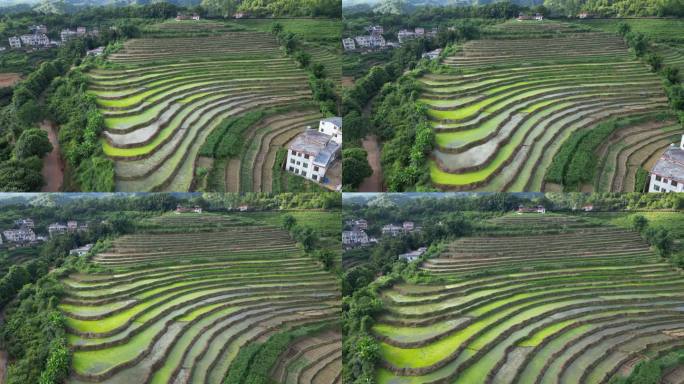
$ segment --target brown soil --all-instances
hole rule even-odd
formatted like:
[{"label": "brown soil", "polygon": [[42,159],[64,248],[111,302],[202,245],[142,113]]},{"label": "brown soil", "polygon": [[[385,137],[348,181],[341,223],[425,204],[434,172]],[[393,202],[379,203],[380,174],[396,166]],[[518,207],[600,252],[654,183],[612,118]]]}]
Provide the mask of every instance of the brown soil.
[{"label": "brown soil", "polygon": [[240,188],[240,167],[241,162],[239,158],[234,158],[229,160],[226,167],[225,184],[225,188],[226,192],[239,192]]},{"label": "brown soil", "polygon": [[550,183],[546,182],[542,187],[542,191],[545,192],[562,192],[562,188],[561,185],[554,183]]},{"label": "brown soil", "polygon": [[341,79],[341,83],[343,87],[350,87],[354,85],[354,78],[351,76],[343,76]]},{"label": "brown soil", "polygon": [[57,138],[57,130],[55,126],[52,122],[45,120],[40,124],[40,128],[48,133],[49,140],[53,147],[52,151],[43,158],[43,165],[42,174],[46,183],[46,185],[42,188],[42,192],[59,192],[62,187],[64,176],[64,163],[61,157],[59,142]]},{"label": "brown soil", "polygon": [[0,351],[0,384],[4,384],[6,382],[6,378],[7,358],[7,352],[5,351]]},{"label": "brown soil", "polygon": [[684,365],[680,365],[667,374],[662,378],[662,383],[665,384],[680,384],[684,383]]},{"label": "brown soil", "polygon": [[21,74],[17,73],[0,73],[0,88],[5,87],[10,87],[14,85],[21,80]]},{"label": "brown soil", "polygon": [[382,177],[382,170],[380,162],[380,150],[377,137],[372,135],[362,139],[362,146],[367,152],[367,156],[368,162],[374,172],[363,181],[359,187],[360,192],[383,192]]}]

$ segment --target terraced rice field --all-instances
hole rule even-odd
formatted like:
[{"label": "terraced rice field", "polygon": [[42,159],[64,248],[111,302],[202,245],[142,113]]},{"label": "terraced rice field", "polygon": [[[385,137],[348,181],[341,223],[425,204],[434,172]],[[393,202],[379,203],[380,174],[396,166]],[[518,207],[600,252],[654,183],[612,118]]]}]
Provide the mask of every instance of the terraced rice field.
[{"label": "terraced rice field", "polygon": [[[68,383],[222,383],[231,363],[243,346],[263,342],[276,333],[307,325],[337,321],[339,314],[339,289],[334,277],[302,253],[285,232],[247,215],[232,216],[208,214],[170,214],[145,222],[144,232],[124,236],[116,240],[110,249],[95,256],[93,262],[109,270],[103,273],[73,274],[63,279],[67,294],[59,306],[67,318],[68,339],[74,352],[72,372]],[[324,356],[309,354],[311,365],[302,368],[302,376],[317,382],[317,377],[326,377],[334,371]],[[334,336],[328,345],[339,352],[342,343],[333,344]]]},{"label": "terraced rice field", "polygon": [[630,126],[617,130],[602,142],[597,151],[597,156],[599,160],[597,178],[594,183],[594,191],[631,192],[635,190],[635,176],[638,168],[650,171],[667,147],[672,143],[678,142],[681,137],[681,128],[675,120],[666,120],[657,122],[651,122]]},{"label": "terraced rice field", "polygon": [[181,28],[181,24],[165,23],[155,28],[172,37],[161,38],[150,37],[128,40],[121,51],[110,55],[108,59],[115,64],[115,69],[95,69],[89,72],[90,83],[89,92],[95,96],[105,118],[105,131],[102,139],[104,151],[115,163],[116,189],[122,191],[186,191],[191,189],[199,150],[208,136],[222,120],[262,108],[284,106],[312,99],[307,74],[290,59],[283,56],[276,41],[270,33],[233,31],[232,27],[202,23]]},{"label": "terraced rice field", "polygon": [[341,383],[342,363],[341,343],[342,341],[340,332],[330,332],[303,338],[290,345],[287,351],[281,355],[271,373],[271,378],[277,383],[290,384],[288,383],[336,384]]},{"label": "terraced rice field", "polygon": [[555,23],[548,33],[544,24],[507,24],[507,29],[523,28],[524,36],[530,36],[530,30],[538,29],[538,37],[475,40],[466,43],[456,55],[445,59],[444,64],[463,70],[463,74],[427,74],[418,79],[423,89],[420,101],[426,104],[436,135],[436,146],[430,162],[431,177],[435,185],[446,190],[521,191],[542,191],[545,170],[562,142],[574,131],[587,129],[606,118],[667,109],[667,100],[659,78],[631,57],[623,41],[615,35],[601,32],[578,32],[573,27],[562,28]]},{"label": "terraced rice field", "polygon": [[[556,215],[514,214],[492,220],[509,230],[517,228],[518,235],[469,237],[454,241],[440,256],[425,263],[421,268],[445,279],[445,283],[426,285],[398,284],[381,292],[385,305],[385,312],[377,318],[373,331],[380,343],[381,357],[377,377],[379,383],[580,383],[584,384],[605,383],[615,375],[627,375],[638,361],[684,346],[684,279],[681,274],[655,255],[637,233],[616,227],[592,225],[579,218]],[[559,233],[535,233],[533,228],[548,228]]]}]

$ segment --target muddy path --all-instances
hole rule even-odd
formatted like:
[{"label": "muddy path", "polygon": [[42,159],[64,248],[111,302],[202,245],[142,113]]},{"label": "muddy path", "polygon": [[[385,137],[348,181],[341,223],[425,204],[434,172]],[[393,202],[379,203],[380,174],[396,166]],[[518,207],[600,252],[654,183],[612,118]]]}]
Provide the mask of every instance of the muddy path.
[{"label": "muddy path", "polygon": [[46,120],[40,123],[40,128],[48,133],[49,140],[53,147],[52,151],[43,158],[43,165],[42,174],[46,183],[46,185],[42,188],[42,192],[57,192],[61,191],[64,175],[64,163],[61,157],[59,142],[57,136],[57,127],[50,121]]},{"label": "muddy path", "polygon": [[383,192],[382,175],[382,170],[380,162],[380,148],[376,135],[372,135],[362,139],[362,145],[367,154],[367,158],[368,162],[371,167],[373,172],[370,176],[363,180],[359,187],[358,191],[363,192]]}]

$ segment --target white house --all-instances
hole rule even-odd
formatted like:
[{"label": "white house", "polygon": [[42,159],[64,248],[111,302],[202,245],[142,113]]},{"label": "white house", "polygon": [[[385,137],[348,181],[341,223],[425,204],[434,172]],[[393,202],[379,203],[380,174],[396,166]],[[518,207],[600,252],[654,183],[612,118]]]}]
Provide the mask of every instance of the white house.
[{"label": "white house", "polygon": [[347,231],[343,231],[342,236],[342,241],[343,245],[347,245],[366,244],[370,241],[365,231],[359,229],[357,230]]},{"label": "white house", "polygon": [[371,26],[365,29],[372,35],[374,34],[379,35],[384,33],[384,29],[383,27],[379,25],[374,25],[376,26]]},{"label": "white house", "polygon": [[84,246],[70,250],[69,254],[72,255],[80,256],[84,256],[92,249],[93,245],[94,244],[86,244]]},{"label": "white house", "polygon": [[101,46],[91,50],[89,50],[86,52],[87,56],[99,56],[103,54],[104,48],[105,47]]},{"label": "white house", "polygon": [[46,26],[44,25],[32,25],[34,26],[30,26],[29,29],[32,33],[36,33],[47,34],[48,30]]},{"label": "white house", "polygon": [[49,38],[44,34],[28,34],[20,36],[21,44],[28,46],[49,46],[50,42]]},{"label": "white house", "polygon": [[408,262],[412,262],[418,259],[426,252],[427,248],[425,247],[421,247],[416,250],[406,253],[398,255],[399,258],[407,261]]},{"label": "white house", "polygon": [[10,48],[17,49],[17,48],[21,48],[21,40],[19,37],[13,36],[15,37],[11,37],[7,40],[9,40]]},{"label": "white house", "polygon": [[48,226],[48,232],[50,237],[66,233],[68,229],[66,225],[59,223],[53,223]]},{"label": "white house", "polygon": [[86,27],[77,27],[76,32],[77,36],[85,36],[87,32],[87,31]]},{"label": "white house", "polygon": [[427,52],[422,55],[422,58],[426,58],[430,60],[434,60],[434,59],[438,58],[442,51],[442,50],[443,49],[440,48]]},{"label": "white house", "polygon": [[403,43],[408,40],[414,39],[416,36],[414,32],[406,30],[401,30],[397,33],[397,37],[400,44]]},{"label": "white house", "polygon": [[60,32],[60,38],[62,42],[66,42],[77,37],[77,32],[73,30],[67,29],[65,29]]},{"label": "white house", "polygon": [[24,227],[33,229],[35,227],[34,222],[33,220],[29,218],[24,218],[26,219],[19,219],[15,221],[15,225],[20,228]]},{"label": "white house", "polygon": [[404,231],[409,232],[414,230],[414,222],[410,221],[405,221],[404,223],[403,221],[402,227]]},{"label": "white house", "polygon": [[356,49],[356,46],[355,42],[353,38],[344,38],[343,40],[342,38],[343,47],[345,51],[352,51]]},{"label": "white house", "polygon": [[36,236],[32,229],[28,228],[23,228],[19,229],[6,230],[3,233],[8,242],[18,243],[22,243],[31,242],[36,240]]},{"label": "white house", "polygon": [[179,13],[176,18],[177,21],[186,20],[196,20],[194,21],[200,20],[200,16],[197,14],[188,15],[188,14]]},{"label": "white house", "polygon": [[319,131],[333,138],[331,140],[341,145],[342,143],[342,117],[331,117],[319,121]]},{"label": "white house", "polygon": [[403,231],[403,227],[392,224],[389,224],[382,227],[382,235],[387,235],[396,236],[402,233]]},{"label": "white house", "polygon": [[288,155],[286,161],[286,170],[295,174],[320,183],[324,178],[326,173],[336,159],[340,151],[341,145],[334,140],[333,136],[326,134],[315,129],[311,129],[307,128],[292,141],[288,149]]},{"label": "white house", "polygon": [[684,134],[679,146],[672,144],[661,156],[651,170],[649,186],[649,192],[684,192]]},{"label": "white house", "polygon": [[425,34],[425,29],[421,27],[416,27],[414,30],[415,35],[419,37],[424,36]]},{"label": "white house", "polygon": [[202,208],[198,206],[190,207],[183,206],[179,204],[174,212],[178,214],[183,213],[191,213],[189,212],[196,213],[202,213],[203,209]]},{"label": "white house", "polygon": [[521,205],[520,205],[517,211],[518,214],[527,213],[540,213],[542,214],[546,213],[546,208],[540,205],[535,207],[525,207]]}]

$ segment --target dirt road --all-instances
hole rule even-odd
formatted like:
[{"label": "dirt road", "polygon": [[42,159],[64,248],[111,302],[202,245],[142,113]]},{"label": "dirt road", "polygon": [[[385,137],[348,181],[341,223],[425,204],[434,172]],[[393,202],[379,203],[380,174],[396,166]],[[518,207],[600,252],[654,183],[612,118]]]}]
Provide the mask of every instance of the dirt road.
[{"label": "dirt road", "polygon": [[48,137],[54,149],[43,159],[44,163],[42,173],[46,183],[42,190],[44,192],[60,192],[63,183],[64,171],[64,164],[60,154],[60,149],[57,134],[57,130],[55,126],[52,122],[45,120],[40,124],[40,128],[48,133]]},{"label": "dirt road", "polygon": [[382,173],[380,161],[380,150],[376,135],[372,135],[362,139],[362,147],[366,150],[368,162],[374,172],[362,182],[358,190],[360,192],[383,192]]}]

